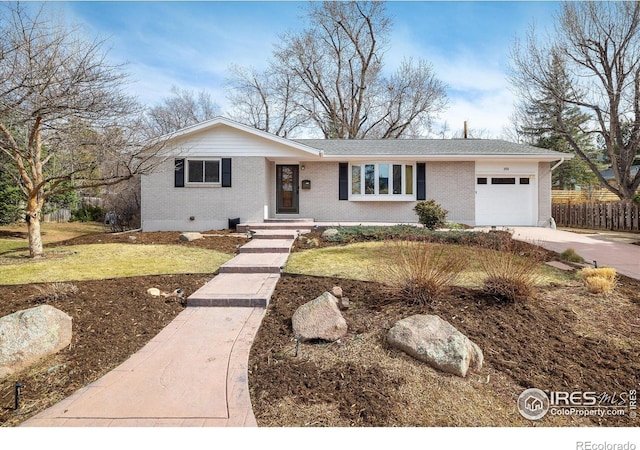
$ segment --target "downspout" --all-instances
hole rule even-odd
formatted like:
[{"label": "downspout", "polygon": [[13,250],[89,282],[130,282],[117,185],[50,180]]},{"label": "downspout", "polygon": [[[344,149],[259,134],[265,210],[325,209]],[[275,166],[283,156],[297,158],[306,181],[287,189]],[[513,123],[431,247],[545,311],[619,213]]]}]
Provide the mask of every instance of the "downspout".
[{"label": "downspout", "polygon": [[[552,167],[551,168],[550,173],[552,174],[554,170],[560,166],[565,160],[565,157],[562,157],[560,161]],[[556,223],[553,217],[550,217],[549,220],[549,227],[552,229],[556,229]]]}]

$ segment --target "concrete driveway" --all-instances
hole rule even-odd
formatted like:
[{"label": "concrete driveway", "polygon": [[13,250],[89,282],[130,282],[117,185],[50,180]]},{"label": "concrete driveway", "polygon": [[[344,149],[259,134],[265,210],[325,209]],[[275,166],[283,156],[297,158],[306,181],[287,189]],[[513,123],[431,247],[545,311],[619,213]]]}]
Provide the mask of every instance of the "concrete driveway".
[{"label": "concrete driveway", "polygon": [[581,234],[555,229],[531,227],[512,227],[514,239],[533,243],[549,250],[560,253],[569,248],[573,249],[589,263],[597,262],[598,266],[607,266],[616,268],[619,273],[640,280],[640,246],[618,241],[614,233],[596,234]]}]

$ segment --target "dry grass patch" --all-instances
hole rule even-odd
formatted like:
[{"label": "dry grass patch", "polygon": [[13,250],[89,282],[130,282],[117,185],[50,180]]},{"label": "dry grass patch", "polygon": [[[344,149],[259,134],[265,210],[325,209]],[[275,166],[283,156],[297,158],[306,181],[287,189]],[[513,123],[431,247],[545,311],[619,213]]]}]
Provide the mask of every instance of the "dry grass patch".
[{"label": "dry grass patch", "polygon": [[[330,247],[300,251],[291,254],[285,268],[286,273],[305,275],[342,278],[387,283],[386,273],[389,265],[389,249],[392,245],[387,242],[366,242],[334,247]],[[500,258],[500,252],[496,250],[450,244],[422,243],[438,252],[442,248],[443,257],[464,260],[464,267],[452,285],[473,288],[481,288],[486,277],[482,263],[487,257]],[[547,285],[557,283],[565,283],[573,279],[570,274],[542,264],[538,261],[534,261],[536,280],[540,285]]]},{"label": "dry grass patch", "polygon": [[610,295],[614,290],[616,285],[617,271],[613,268],[602,267],[604,268],[585,268],[580,271],[580,275],[585,286],[590,293],[595,294]]},{"label": "dry grass patch", "polygon": [[81,280],[91,280],[148,275],[190,273],[213,273],[225,262],[231,258],[229,254],[192,247],[165,245],[100,244],[71,246],[48,251],[46,258],[35,260],[28,258],[26,254],[0,258],[0,284],[48,283]]},{"label": "dry grass patch", "polygon": [[[71,222],[69,223],[41,223],[41,229],[42,239],[44,245],[50,244],[67,240],[86,235],[100,234],[105,232],[105,227],[102,223],[89,222],[85,223],[79,222]],[[26,224],[17,224],[13,225],[0,226],[0,254],[28,248],[28,236]]]}]

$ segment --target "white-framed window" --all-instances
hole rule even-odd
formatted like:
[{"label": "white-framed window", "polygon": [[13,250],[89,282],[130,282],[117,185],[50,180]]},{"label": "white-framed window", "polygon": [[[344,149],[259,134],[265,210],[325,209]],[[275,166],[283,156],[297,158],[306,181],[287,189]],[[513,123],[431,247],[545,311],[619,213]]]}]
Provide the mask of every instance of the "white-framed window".
[{"label": "white-framed window", "polygon": [[350,194],[350,200],[415,200],[415,169],[414,164],[410,164],[399,162],[379,162],[377,163],[361,162],[350,164],[349,178]]},{"label": "white-framed window", "polygon": [[202,158],[202,159],[195,158],[193,159],[187,159],[187,183],[191,184],[214,185],[220,185],[221,181],[221,160],[219,159]]}]

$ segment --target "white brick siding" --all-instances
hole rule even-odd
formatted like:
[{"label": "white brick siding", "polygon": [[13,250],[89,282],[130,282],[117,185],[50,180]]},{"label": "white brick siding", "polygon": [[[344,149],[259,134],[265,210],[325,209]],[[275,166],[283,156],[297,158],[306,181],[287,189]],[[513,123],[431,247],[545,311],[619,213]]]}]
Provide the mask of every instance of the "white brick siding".
[{"label": "white brick siding", "polygon": [[227,228],[229,218],[239,218],[243,221],[262,221],[264,217],[264,207],[267,203],[267,178],[264,157],[237,157],[232,159],[232,188],[214,187],[174,187],[174,160],[168,161],[154,173],[142,177],[142,227],[144,231],[165,231],[169,230],[186,231],[202,231]]}]

